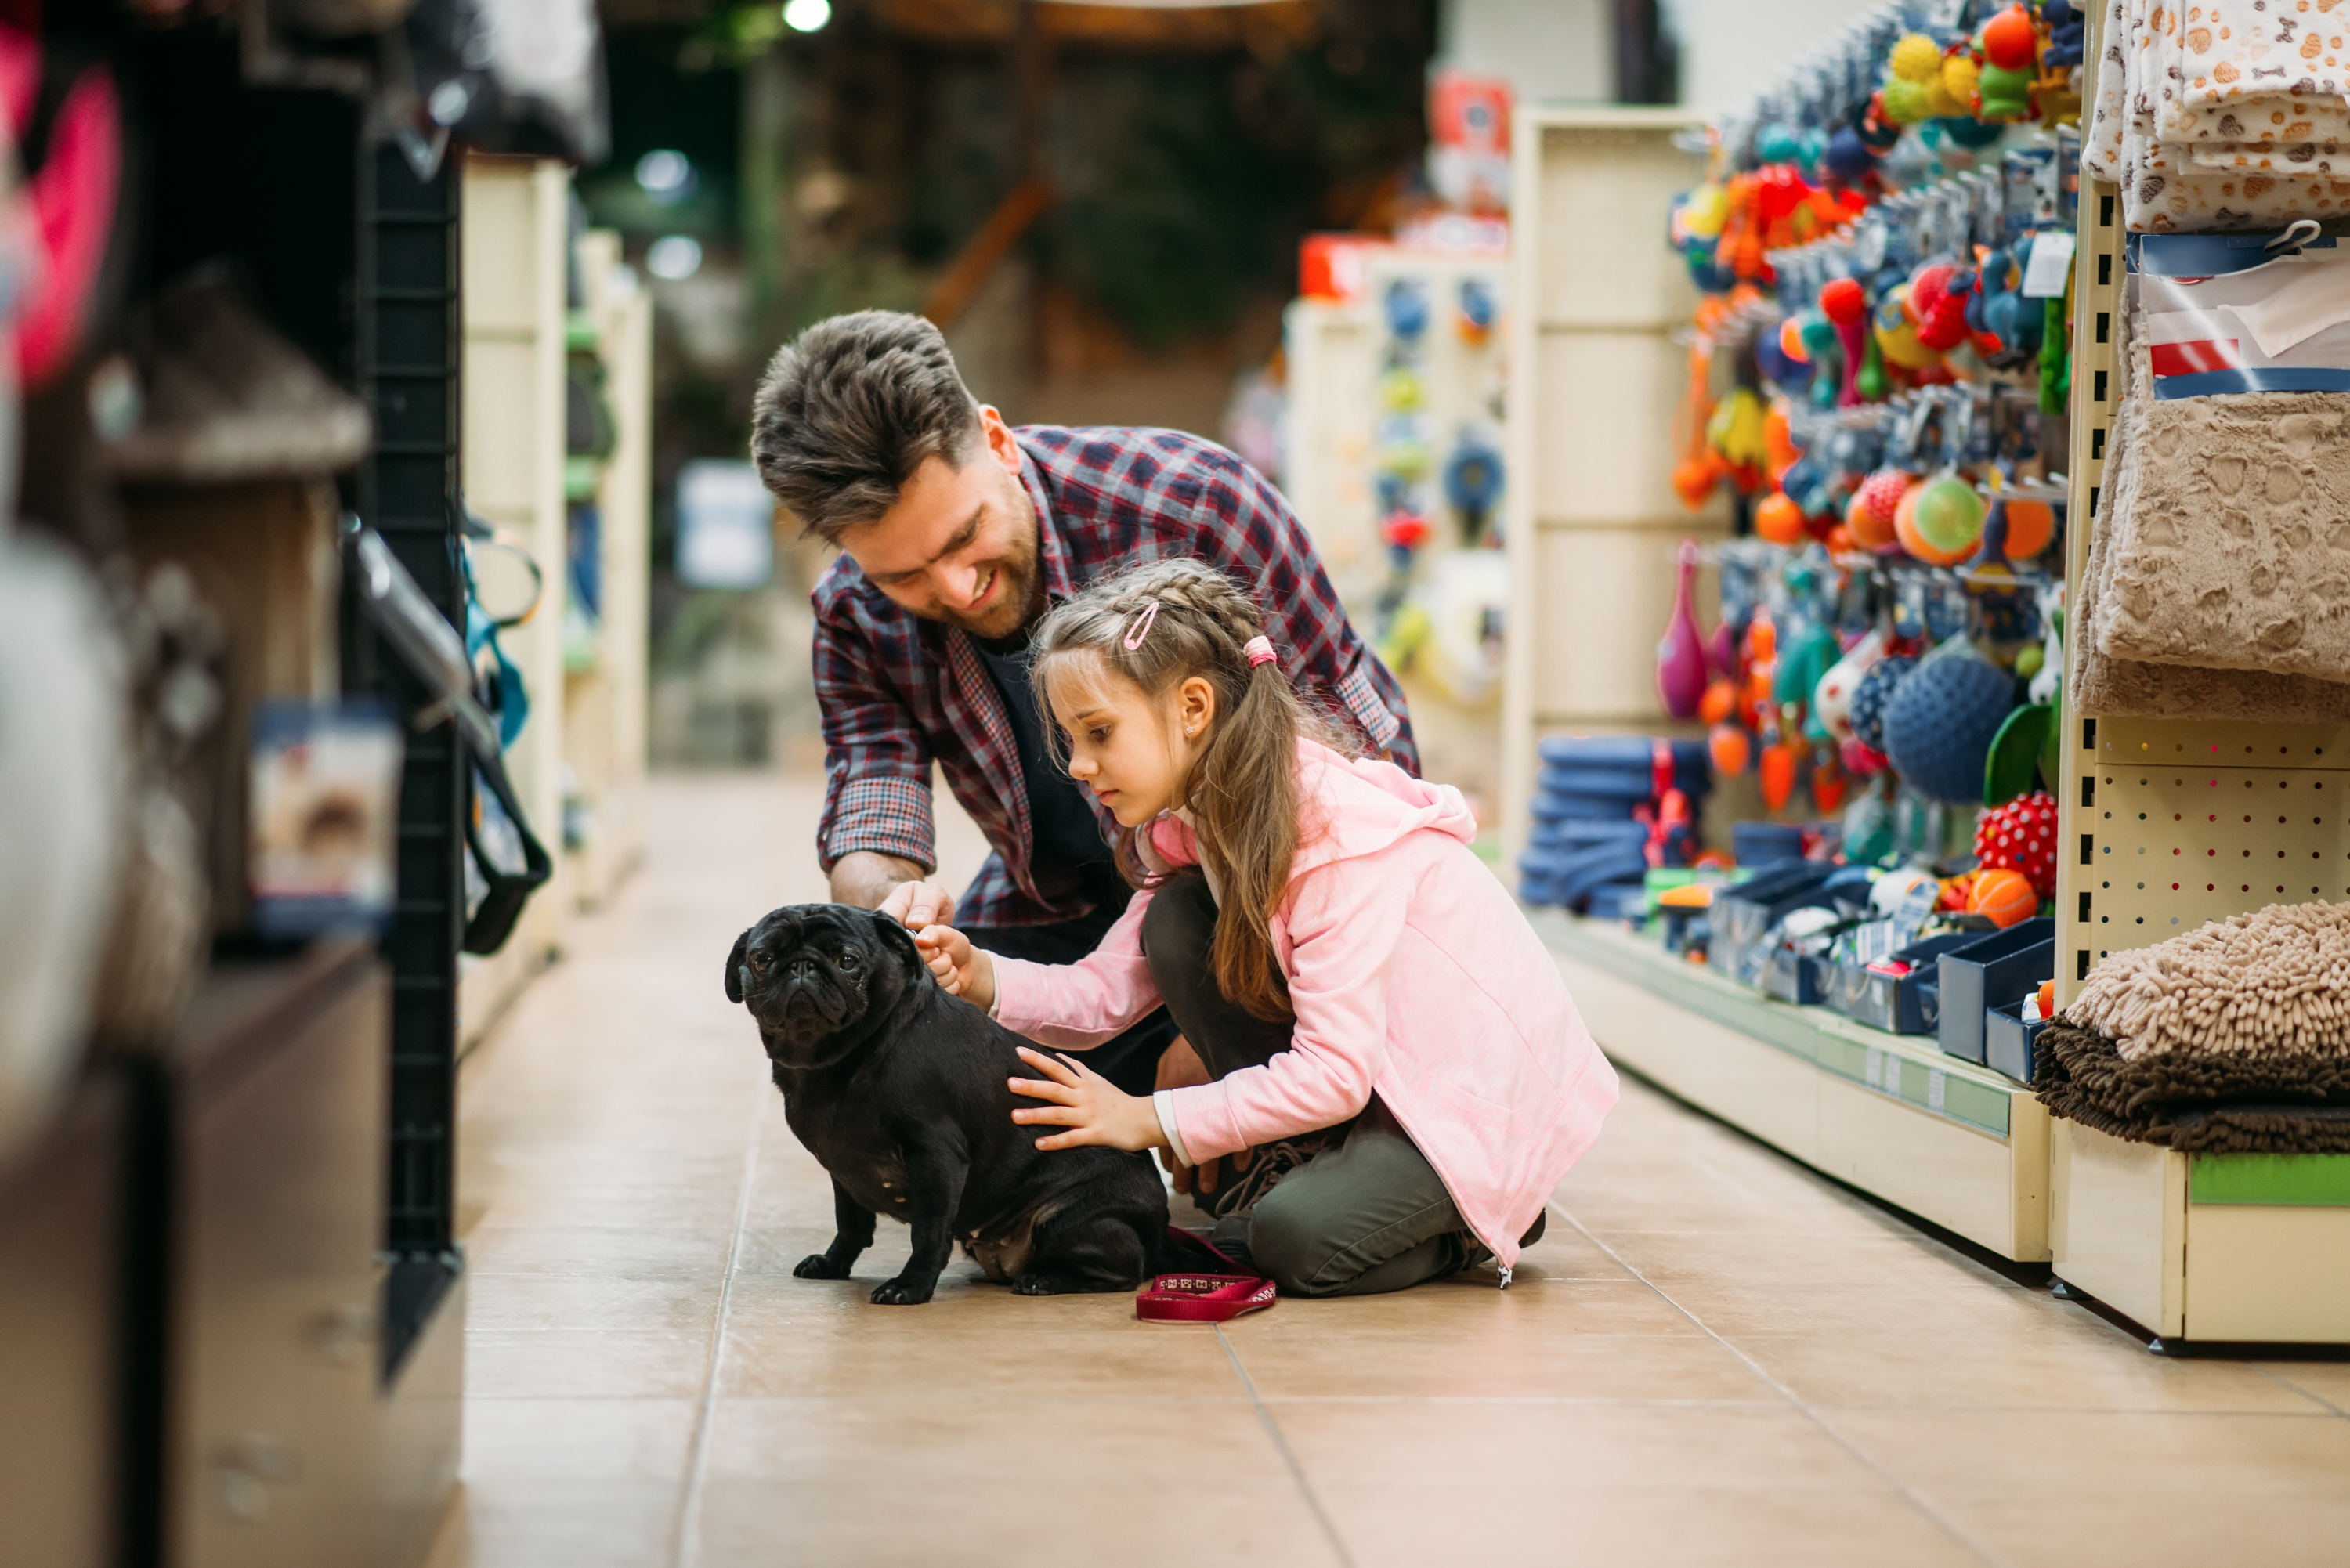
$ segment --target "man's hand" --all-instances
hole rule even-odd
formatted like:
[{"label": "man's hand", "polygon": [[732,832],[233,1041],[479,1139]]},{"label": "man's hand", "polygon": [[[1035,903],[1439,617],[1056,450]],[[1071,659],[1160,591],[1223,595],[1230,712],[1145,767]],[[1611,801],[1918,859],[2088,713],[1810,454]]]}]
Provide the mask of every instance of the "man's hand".
[{"label": "man's hand", "polygon": [[1150,1098],[1128,1095],[1079,1063],[1023,1046],[1018,1054],[1034,1068],[1047,1075],[1043,1079],[1012,1079],[1009,1085],[1015,1095],[1048,1101],[1045,1106],[1015,1108],[1012,1115],[1015,1123],[1057,1125],[1070,1130],[1038,1138],[1035,1147],[1044,1151],[1095,1145],[1141,1152],[1164,1147],[1165,1137]]},{"label": "man's hand", "polygon": [[[842,855],[830,870],[828,880],[831,898],[837,902],[868,909],[879,909],[906,884],[922,881],[932,874],[930,867],[891,855],[859,850]],[[934,914],[932,923],[947,923],[951,919],[951,897],[943,900],[949,913]]]},{"label": "man's hand", "polygon": [[[1154,1090],[1170,1089],[1205,1084],[1211,1081],[1202,1062],[1186,1038],[1179,1034],[1162,1054],[1157,1064]],[[1180,1195],[1192,1191],[1195,1179],[1195,1168],[1177,1159],[1171,1148],[1161,1151],[1162,1161],[1167,1168],[1173,1190]]]},{"label": "man's hand", "polygon": [[919,932],[933,927],[944,927],[951,924],[954,911],[953,895],[934,881],[907,880],[892,889],[878,907],[880,913],[900,920],[907,928]]},{"label": "man's hand", "polygon": [[946,925],[932,925],[916,932],[916,946],[941,986],[951,994],[962,997],[984,1012],[993,1012],[996,994],[991,955],[976,948],[964,934]]},{"label": "man's hand", "polygon": [[1179,1034],[1163,1052],[1157,1064],[1154,1089],[1169,1089],[1202,1085],[1211,1081],[1198,1053],[1182,1035]]}]

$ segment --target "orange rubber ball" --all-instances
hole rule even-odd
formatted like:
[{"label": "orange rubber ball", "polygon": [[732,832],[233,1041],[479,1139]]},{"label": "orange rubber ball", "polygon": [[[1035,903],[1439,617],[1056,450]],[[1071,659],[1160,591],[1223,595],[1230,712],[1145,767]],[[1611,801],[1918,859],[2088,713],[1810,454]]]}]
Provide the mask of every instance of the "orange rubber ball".
[{"label": "orange rubber ball", "polygon": [[2006,556],[2010,561],[2026,561],[2037,556],[2047,549],[2054,537],[2054,517],[2052,505],[2044,502],[2031,500],[2009,500],[2004,504],[2007,522]]},{"label": "orange rubber ball", "polygon": [[1873,551],[1895,543],[1895,520],[1900,499],[1914,481],[1900,470],[1884,469],[1872,473],[1856,490],[1852,506],[1847,512],[1846,524],[1857,544]]},{"label": "orange rubber ball", "polygon": [[1702,507],[1728,471],[1718,456],[1710,452],[1704,456],[1686,458],[1675,466],[1671,483],[1686,505],[1693,510]]},{"label": "orange rubber ball", "polygon": [[2022,872],[1994,868],[1978,873],[1968,894],[1968,912],[1988,916],[2001,929],[2010,928],[2037,915],[2040,898]]},{"label": "orange rubber ball", "polygon": [[1751,762],[1752,743],[1747,732],[1733,724],[1719,723],[1709,732],[1709,753],[1715,774],[1721,777],[1733,777],[1743,774]]},{"label": "orange rubber ball", "polygon": [[1895,535],[1903,549],[1918,560],[1935,566],[1954,566],[1971,554],[1972,545],[1954,553],[1939,549],[1918,531],[1916,520],[1917,505],[1921,493],[1927,487],[1922,481],[1908,485],[1895,512]]},{"label": "orange rubber ball", "polygon": [[1758,536],[1775,545],[1789,545],[1800,543],[1805,536],[1804,514],[1799,506],[1782,491],[1774,491],[1756,504],[1752,515],[1754,531]]},{"label": "orange rubber ball", "polygon": [[2012,72],[2029,70],[2033,66],[2037,50],[2037,38],[2032,15],[2021,4],[2007,7],[1983,26],[1981,36],[1983,54],[1990,64],[2001,69]]}]

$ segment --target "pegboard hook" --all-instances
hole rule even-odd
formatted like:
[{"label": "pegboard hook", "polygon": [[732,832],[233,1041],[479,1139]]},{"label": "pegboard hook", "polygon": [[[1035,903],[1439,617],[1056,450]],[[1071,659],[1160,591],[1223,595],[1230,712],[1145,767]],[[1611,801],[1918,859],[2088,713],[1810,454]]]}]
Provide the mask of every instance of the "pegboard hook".
[{"label": "pegboard hook", "polygon": [[2322,226],[2316,220],[2304,217],[2293,221],[2286,229],[2265,243],[2264,249],[2281,255],[2297,255],[2304,244],[2318,238],[2322,232]]}]

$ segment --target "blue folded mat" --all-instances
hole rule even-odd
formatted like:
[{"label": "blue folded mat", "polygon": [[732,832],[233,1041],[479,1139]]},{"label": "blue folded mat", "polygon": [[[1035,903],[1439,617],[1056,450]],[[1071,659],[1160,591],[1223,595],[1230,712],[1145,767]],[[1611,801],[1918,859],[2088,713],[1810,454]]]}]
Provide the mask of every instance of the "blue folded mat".
[{"label": "blue folded mat", "polygon": [[1530,848],[1570,849],[1604,842],[1641,844],[1649,832],[1648,825],[1632,819],[1608,820],[1584,818],[1565,818],[1551,821],[1537,821],[1528,835]]},{"label": "blue folded mat", "polygon": [[[1530,902],[1554,903],[1572,907],[1582,904],[1599,888],[1617,882],[1645,882],[1648,867],[1644,845],[1634,843],[1602,843],[1570,851],[1531,847],[1520,857],[1521,896]],[[1669,859],[1679,860],[1686,836],[1677,832],[1669,840]],[[1529,885],[1541,889],[1543,898],[1528,891]]]},{"label": "blue folded mat", "polygon": [[1648,867],[1645,857],[1639,851],[1608,851],[1606,859],[1594,858],[1573,874],[1562,875],[1557,881],[1560,902],[1572,908],[1583,905],[1600,888],[1611,883],[1634,882],[1644,883]]},{"label": "blue folded mat", "polygon": [[[1559,794],[1580,796],[1617,798],[1628,803],[1638,803],[1653,797],[1654,778],[1647,770],[1576,768],[1545,765],[1538,771],[1535,794]],[[1693,801],[1700,801],[1711,793],[1713,781],[1709,774],[1680,771],[1675,773],[1672,784]]]},{"label": "blue folded mat", "polygon": [[[1563,766],[1638,767],[1645,771],[1651,763],[1656,739],[1641,736],[1554,737],[1540,740],[1537,750],[1543,763]],[[1701,772],[1708,766],[1708,746],[1700,740],[1672,740],[1666,742],[1672,750],[1677,773],[1684,771]]]},{"label": "blue folded mat", "polygon": [[1544,791],[1536,793],[1530,804],[1530,809],[1535,820],[1548,822],[1565,820],[1628,820],[1632,807],[1638,802],[1617,797],[1575,794]]},{"label": "blue folded mat", "polygon": [[1652,774],[1646,768],[1621,767],[1610,768],[1546,764],[1538,771],[1537,786],[1539,791],[1603,796],[1619,796],[1631,801],[1646,800],[1653,791]]},{"label": "blue folded mat", "polygon": [[1607,884],[1591,894],[1587,913],[1592,919],[1629,919],[1645,914],[1648,894],[1644,881]]}]

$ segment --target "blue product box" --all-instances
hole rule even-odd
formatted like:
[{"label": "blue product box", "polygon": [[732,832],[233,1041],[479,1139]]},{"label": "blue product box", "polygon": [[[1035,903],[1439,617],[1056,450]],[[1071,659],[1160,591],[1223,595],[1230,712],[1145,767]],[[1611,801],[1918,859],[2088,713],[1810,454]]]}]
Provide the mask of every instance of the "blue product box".
[{"label": "blue product box", "polygon": [[1984,1016],[1986,1009],[2019,1000],[2054,973],[2054,920],[2042,919],[2025,921],[1984,937],[1962,948],[1947,950],[1939,956],[1940,1008],[1936,1030],[1942,1053],[1978,1064],[1984,1062]]}]

